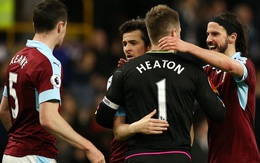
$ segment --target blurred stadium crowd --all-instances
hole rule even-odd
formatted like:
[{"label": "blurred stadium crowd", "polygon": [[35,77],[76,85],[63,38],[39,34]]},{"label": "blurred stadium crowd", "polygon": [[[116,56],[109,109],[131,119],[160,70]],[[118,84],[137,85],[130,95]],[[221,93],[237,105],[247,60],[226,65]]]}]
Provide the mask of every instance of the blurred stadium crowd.
[{"label": "blurred stadium crowd", "polygon": [[[227,10],[235,12],[245,24],[249,25],[249,55],[254,62],[257,68],[256,117],[256,136],[259,145],[260,143],[260,29],[260,6],[258,0],[248,0],[245,2],[242,0],[140,0],[123,1],[119,0],[59,0],[68,6],[69,19],[69,23],[86,23],[86,15],[83,13],[91,13],[91,24],[92,30],[88,34],[87,39],[83,39],[82,36],[70,34],[70,36],[66,37],[62,46],[54,51],[54,55],[61,61],[64,71],[62,111],[61,113],[77,132],[91,140],[105,155],[108,159],[109,155],[110,143],[112,136],[112,131],[101,127],[96,124],[94,117],[94,113],[98,104],[103,96],[106,89],[106,83],[108,78],[114,71],[117,67],[117,62],[120,57],[124,57],[122,49],[121,39],[118,32],[118,27],[125,21],[134,18],[139,17],[143,18],[148,10],[152,7],[158,4],[166,4],[179,12],[181,21],[182,31],[181,35],[182,39],[200,46],[206,48],[206,26],[209,19],[213,16],[223,11]],[[5,70],[10,58],[25,45],[26,39],[32,39],[32,34],[28,33],[20,33],[15,35],[15,43],[10,49],[7,45],[8,33],[6,28],[1,27],[1,19],[0,21],[0,93],[2,94],[5,78]],[[195,119],[194,123],[195,131],[195,141],[193,153],[193,162],[204,163],[207,159],[207,121],[199,109],[195,108]],[[15,21],[31,23],[32,8],[43,0],[13,0],[14,7],[13,12]],[[84,152],[75,149],[62,142],[58,142],[59,154],[57,161],[63,163],[78,163],[87,162]],[[7,139],[7,134],[2,125],[0,125],[0,155],[2,155]],[[83,6],[86,2],[93,5],[90,7]],[[4,13],[3,12],[3,5],[0,9],[0,13]],[[92,11],[85,11],[87,9]]]}]

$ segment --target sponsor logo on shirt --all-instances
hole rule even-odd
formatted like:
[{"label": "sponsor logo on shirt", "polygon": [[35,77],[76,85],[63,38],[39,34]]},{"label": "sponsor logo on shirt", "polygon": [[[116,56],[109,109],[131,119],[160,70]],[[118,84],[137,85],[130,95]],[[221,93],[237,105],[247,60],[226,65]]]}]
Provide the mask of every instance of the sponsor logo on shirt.
[{"label": "sponsor logo on shirt", "polygon": [[61,66],[57,63],[55,62],[54,62],[52,63],[56,65],[59,67]]}]

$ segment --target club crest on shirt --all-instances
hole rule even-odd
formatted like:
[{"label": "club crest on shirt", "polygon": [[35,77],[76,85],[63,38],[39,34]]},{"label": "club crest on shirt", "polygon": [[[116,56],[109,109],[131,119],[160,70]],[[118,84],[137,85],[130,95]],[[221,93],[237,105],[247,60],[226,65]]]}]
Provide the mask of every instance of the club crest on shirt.
[{"label": "club crest on shirt", "polygon": [[244,64],[246,64],[247,58],[245,57],[242,57],[238,58],[234,58],[237,60],[243,63]]},{"label": "club crest on shirt", "polygon": [[52,76],[50,80],[52,84],[56,87],[60,88],[61,84],[61,77],[59,75],[55,74],[53,75]]}]

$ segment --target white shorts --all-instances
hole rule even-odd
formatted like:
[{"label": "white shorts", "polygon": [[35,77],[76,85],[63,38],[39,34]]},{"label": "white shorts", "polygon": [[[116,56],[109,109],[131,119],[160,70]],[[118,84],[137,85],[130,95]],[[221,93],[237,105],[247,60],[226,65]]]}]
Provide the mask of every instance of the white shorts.
[{"label": "white shorts", "polygon": [[16,157],[8,155],[5,155],[4,153],[2,163],[57,163],[55,159],[53,159],[41,156],[35,155],[29,155],[22,157]]}]

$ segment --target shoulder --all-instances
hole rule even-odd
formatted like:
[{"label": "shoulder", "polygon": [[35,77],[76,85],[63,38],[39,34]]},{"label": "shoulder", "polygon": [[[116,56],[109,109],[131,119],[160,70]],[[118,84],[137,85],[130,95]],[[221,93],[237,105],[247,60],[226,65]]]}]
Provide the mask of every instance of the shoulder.
[{"label": "shoulder", "polygon": [[202,62],[199,58],[195,57],[195,56],[188,53],[178,52],[176,55],[188,61],[189,62],[191,62],[197,64],[201,64]]}]

